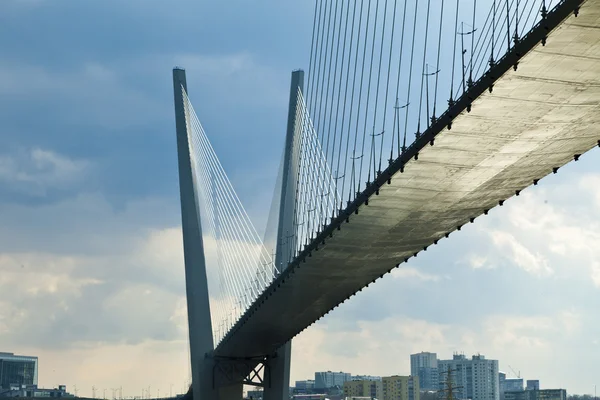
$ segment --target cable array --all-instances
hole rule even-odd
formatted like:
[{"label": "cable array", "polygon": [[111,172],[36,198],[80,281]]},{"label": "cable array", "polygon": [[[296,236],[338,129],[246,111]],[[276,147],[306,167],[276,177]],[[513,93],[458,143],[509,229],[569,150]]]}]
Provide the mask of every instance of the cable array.
[{"label": "cable array", "polygon": [[461,97],[469,95],[469,89],[515,46],[532,27],[545,17],[558,0],[349,0],[316,0],[306,95],[306,114],[313,115],[312,125],[325,157],[324,164],[332,166],[331,178],[324,169],[317,177],[328,181],[332,179],[339,195],[334,216],[338,214],[376,179],[386,167],[400,157],[412,143]]},{"label": "cable array", "polygon": [[182,87],[188,130],[188,140],[190,148],[190,156],[201,222],[209,292],[214,343],[218,344],[224,336],[262,292],[270,285],[280,272],[274,264],[272,255],[268,252],[248,216],[222,166],[206,134],[183,87]]},{"label": "cable array", "polygon": [[294,174],[292,184],[295,189],[294,220],[293,231],[281,239],[286,241],[282,248],[287,249],[288,253],[281,258],[286,265],[277,266],[284,269],[304,247],[310,243],[313,239],[336,215],[339,196],[333,175],[329,166],[322,146],[316,133],[301,90],[299,88],[295,120],[291,161],[292,165],[290,169]]}]

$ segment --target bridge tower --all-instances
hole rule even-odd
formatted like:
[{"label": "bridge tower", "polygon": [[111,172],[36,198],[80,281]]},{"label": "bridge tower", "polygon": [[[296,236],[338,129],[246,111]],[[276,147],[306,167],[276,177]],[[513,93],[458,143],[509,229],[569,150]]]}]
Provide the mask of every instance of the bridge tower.
[{"label": "bridge tower", "polygon": [[[243,383],[253,383],[248,381],[245,375],[255,367],[247,363],[240,368],[239,360],[222,360],[215,357],[210,308],[207,276],[199,205],[197,191],[197,179],[191,160],[190,131],[190,110],[186,107],[184,92],[188,94],[185,70],[175,67],[173,74],[179,176],[188,316],[192,377],[192,391],[195,400],[237,400],[242,398]],[[292,73],[282,179],[275,263],[281,272],[286,268],[295,245],[295,241],[286,240],[294,231],[294,211],[298,171],[293,159],[293,150],[296,128],[297,105],[299,101],[299,91],[303,90],[304,73],[301,69]],[[268,373],[263,380],[264,400],[279,400],[287,398],[289,394],[291,347],[291,341],[284,344],[273,354],[265,354],[262,363]],[[216,376],[224,365],[228,363],[229,371],[236,370],[234,374],[224,381],[221,376]]]},{"label": "bridge tower", "polygon": [[[298,181],[298,167],[293,161],[293,147],[295,138],[296,126],[297,109],[299,98],[299,92],[304,90],[304,71],[297,70],[292,73],[287,126],[282,179],[281,196],[275,262],[282,272],[287,266],[290,261],[287,255],[294,253],[293,248],[296,244],[295,240],[290,241],[285,239],[295,232],[294,217],[295,198]],[[264,400],[276,400],[289,398],[291,351],[291,340],[278,349],[277,353],[268,359],[271,375],[270,383],[264,388]]]},{"label": "bridge tower", "polygon": [[199,207],[196,186],[197,178],[192,167],[190,155],[189,131],[191,131],[189,111],[185,105],[183,91],[187,92],[187,86],[185,70],[174,68],[173,73],[179,178],[185,269],[190,348],[192,377],[192,389],[196,399],[216,400],[218,395],[217,391],[213,386],[211,378],[213,367],[208,356],[214,349],[205,258]]}]

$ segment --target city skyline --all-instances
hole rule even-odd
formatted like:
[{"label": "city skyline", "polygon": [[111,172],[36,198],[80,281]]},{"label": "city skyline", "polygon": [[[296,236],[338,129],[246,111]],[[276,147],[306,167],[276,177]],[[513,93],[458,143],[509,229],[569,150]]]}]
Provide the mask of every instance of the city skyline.
[{"label": "city skyline", "polygon": [[[522,375],[520,369],[517,373],[511,366],[506,363],[509,373],[499,367],[501,360],[487,357],[477,351],[469,357],[463,352],[455,351],[439,359],[437,352],[427,351],[421,351],[421,352],[410,355],[410,372],[398,371],[387,376],[399,375],[400,376],[419,376],[413,372],[418,369],[413,368],[413,361],[417,361],[415,366],[423,366],[423,361],[417,356],[425,356],[427,360],[426,363],[433,366],[436,370],[440,378],[445,374],[448,367],[455,373],[457,363],[492,363],[494,371],[494,375],[511,383],[520,382],[520,387],[509,387],[508,391],[515,390],[526,390],[555,388],[550,382],[540,386],[540,379],[535,377],[535,373],[531,373],[530,379],[526,379],[526,374]],[[328,369],[315,371],[314,376],[312,380],[307,378],[295,381],[303,383],[312,381],[314,383],[324,374],[328,374],[344,376],[346,380],[363,380],[372,381],[381,380],[382,376],[359,374],[355,374],[354,372],[342,371]],[[422,392],[430,390],[437,391],[444,386],[443,379],[438,381],[435,389],[428,389],[423,386],[419,377],[419,386]],[[435,365],[430,357],[435,357]],[[501,386],[502,380],[497,383]]]},{"label": "city skyline", "polygon": [[[479,353],[473,355],[471,359],[467,358],[463,353],[453,352],[452,359],[436,359],[435,367],[437,371],[440,364],[443,370],[449,369],[453,371],[452,379],[453,385],[461,382],[466,383],[466,377],[457,373],[457,365],[465,362],[469,363],[482,361],[488,363],[493,363],[494,373],[497,380],[499,391],[499,399],[504,400],[503,393],[514,391],[545,390],[568,390],[564,388],[556,389],[551,384],[541,388],[539,379],[526,379],[521,376],[521,372],[516,372],[508,366],[515,378],[512,378],[498,368],[498,360],[487,359]],[[314,379],[297,380],[292,387],[304,389],[326,389],[330,387],[343,387],[346,382],[358,381],[369,382],[381,382],[387,378],[396,376],[405,377],[420,377],[413,374],[393,373],[388,376],[358,375],[349,372],[328,370],[314,372]],[[112,397],[106,395],[107,389],[93,386],[91,392],[103,395],[93,398],[111,399],[140,398],[144,399],[167,398],[177,394],[177,389],[173,392],[175,384],[171,383],[168,392],[163,391],[163,396],[160,395],[160,388],[155,388],[156,396],[152,396],[151,385],[146,388],[142,388],[140,396],[123,394],[122,386],[109,388],[109,395],[112,390]],[[13,360],[19,362],[35,362],[35,367],[30,378],[35,386],[37,386],[38,372],[37,368],[38,358],[34,356],[27,356],[6,352],[0,352],[0,368],[2,359]],[[413,371],[413,361],[417,360],[417,356],[437,356],[437,353],[420,351],[422,352],[410,355],[411,365]],[[442,376],[446,373],[440,370],[439,375],[440,382],[438,388],[445,387]],[[461,394],[464,395],[463,389],[457,389],[456,395],[460,398]],[[432,390],[422,387],[419,382],[418,386],[421,392]],[[181,393],[187,391],[187,383],[183,383]],[[73,385],[73,391],[76,396],[78,391],[77,386]],[[422,365],[423,361],[418,359],[417,365]],[[46,390],[51,387],[63,387],[57,385],[42,389]],[[459,384],[460,388],[467,387]],[[427,363],[433,363],[428,359]]]},{"label": "city skyline", "polygon": [[[0,276],[0,350],[39,356],[40,386],[68,385],[89,396],[97,388],[123,387],[126,394],[138,394],[150,385],[155,393],[184,385],[189,369],[170,70],[175,64],[187,68],[191,97],[224,166],[257,228],[265,226],[283,140],[290,70],[308,67],[312,6],[285,2],[262,4],[204,4],[182,1],[174,8],[157,1],[105,2],[86,5],[40,0],[4,0],[0,5],[0,43],[4,49],[0,69]],[[408,355],[425,349],[451,355],[455,349],[473,349],[487,355],[501,354],[507,364],[545,383],[581,394],[593,392],[595,363],[600,355],[600,324],[595,315],[600,306],[600,258],[598,254],[600,209],[598,149],[550,177],[458,232],[336,309],[293,341],[292,382],[318,369],[347,370],[383,376],[410,369]]]},{"label": "city skyline", "polygon": [[[300,395],[325,393],[334,396],[342,389],[345,396],[369,396],[380,399],[417,400],[421,397],[428,398],[445,398],[483,400],[567,400],[569,396],[567,388],[557,388],[547,384],[541,387],[539,379],[524,379],[519,372],[513,372],[519,378],[508,378],[504,372],[498,371],[499,360],[490,359],[479,353],[469,357],[454,351],[451,358],[438,359],[436,353],[422,352],[410,355],[411,375],[397,374],[390,376],[371,376],[357,375],[342,371],[314,372],[314,380],[296,381],[291,393]],[[423,368],[436,371],[426,371],[425,376],[432,372],[437,373],[439,367],[439,377],[435,388],[427,388],[420,385]]]}]

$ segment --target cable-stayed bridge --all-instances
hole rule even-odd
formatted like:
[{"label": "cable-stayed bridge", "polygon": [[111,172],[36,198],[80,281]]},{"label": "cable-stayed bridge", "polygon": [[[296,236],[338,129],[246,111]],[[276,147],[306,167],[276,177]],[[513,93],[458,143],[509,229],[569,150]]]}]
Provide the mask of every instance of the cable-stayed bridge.
[{"label": "cable-stayed bridge", "polygon": [[265,387],[265,399],[282,399],[288,396],[291,339],[357,292],[483,214],[573,160],[600,143],[600,0],[317,0],[315,6],[312,43],[306,80],[302,70],[292,74],[286,141],[270,223],[275,234],[262,238],[253,226],[216,155],[190,101],[183,69],[174,69],[175,102],[194,396],[200,399],[240,399],[243,383]]}]

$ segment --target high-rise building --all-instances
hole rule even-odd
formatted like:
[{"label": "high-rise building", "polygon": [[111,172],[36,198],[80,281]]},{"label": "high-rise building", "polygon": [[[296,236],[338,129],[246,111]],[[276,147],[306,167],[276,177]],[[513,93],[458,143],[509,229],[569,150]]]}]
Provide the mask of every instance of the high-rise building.
[{"label": "high-rise building", "polygon": [[499,381],[498,360],[488,360],[482,355],[474,355],[472,359],[468,359],[463,355],[455,354],[452,360],[438,360],[438,368],[442,378],[440,378],[440,389],[442,389],[450,371],[450,376],[453,386],[457,387],[454,393],[455,398],[460,399],[485,400],[500,400],[499,391]]},{"label": "high-rise building", "polygon": [[382,398],[383,388],[381,380],[352,380],[344,383],[344,397],[364,397],[375,398],[379,399]]},{"label": "high-rise building", "polygon": [[539,380],[527,380],[526,383],[526,390],[540,390],[540,384]]},{"label": "high-rise building", "polygon": [[424,352],[410,355],[411,367],[411,376],[418,376],[419,380],[420,389],[425,391],[437,391],[439,387],[438,380],[439,382],[438,362],[436,353]]},{"label": "high-rise building", "polygon": [[391,376],[382,378],[382,395],[380,398],[383,400],[420,400],[420,389],[418,376]]},{"label": "high-rise building", "polygon": [[24,385],[38,385],[38,357],[20,356],[10,353],[0,353],[0,388],[6,389],[10,389],[14,387],[21,387]]},{"label": "high-rise building", "polygon": [[344,383],[351,380],[351,373],[326,371],[327,372],[315,372],[314,387],[316,389],[325,389],[334,387],[338,386],[343,387]]}]

